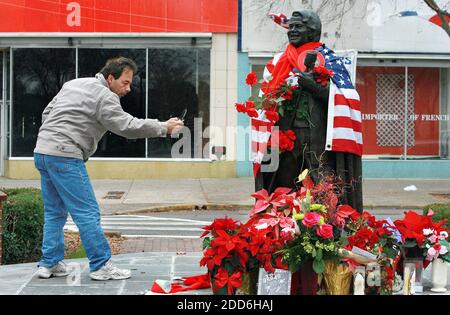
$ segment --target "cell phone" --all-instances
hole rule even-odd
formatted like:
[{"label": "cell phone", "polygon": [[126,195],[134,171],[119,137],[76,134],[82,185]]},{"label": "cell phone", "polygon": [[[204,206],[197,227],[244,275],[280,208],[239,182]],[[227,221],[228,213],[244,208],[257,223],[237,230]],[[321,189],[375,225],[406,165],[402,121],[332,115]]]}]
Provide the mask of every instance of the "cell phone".
[{"label": "cell phone", "polygon": [[187,113],[187,109],[185,108],[179,118],[180,120],[184,121],[185,117]]}]

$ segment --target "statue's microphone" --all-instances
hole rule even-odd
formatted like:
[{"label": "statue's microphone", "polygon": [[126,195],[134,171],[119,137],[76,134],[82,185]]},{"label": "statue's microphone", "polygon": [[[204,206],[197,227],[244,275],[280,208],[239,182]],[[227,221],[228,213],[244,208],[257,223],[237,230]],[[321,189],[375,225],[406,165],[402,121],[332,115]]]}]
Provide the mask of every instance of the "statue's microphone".
[{"label": "statue's microphone", "polygon": [[312,51],[308,52],[307,53],[304,61],[304,65],[306,66],[306,71],[309,72],[314,68],[317,58],[317,53]]}]

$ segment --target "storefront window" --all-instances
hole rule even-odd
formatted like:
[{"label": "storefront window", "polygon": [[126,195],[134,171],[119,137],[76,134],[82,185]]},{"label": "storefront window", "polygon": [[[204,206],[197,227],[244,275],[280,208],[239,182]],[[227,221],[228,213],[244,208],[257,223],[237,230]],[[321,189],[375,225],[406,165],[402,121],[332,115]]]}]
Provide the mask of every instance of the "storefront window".
[{"label": "storefront window", "polygon": [[[357,89],[361,98],[361,107],[363,123],[364,155],[367,158],[392,159],[431,159],[448,158],[448,151],[444,135],[448,134],[448,125],[449,117],[440,93],[440,70],[435,68],[395,67],[358,67],[357,78]],[[406,84],[406,75],[408,79]]]},{"label": "storefront window", "polygon": [[[179,48],[175,49],[148,49],[148,93],[147,95],[146,49],[112,49],[102,48],[78,49],[78,61],[76,62],[76,50],[68,48],[18,48],[13,50],[14,91],[13,98],[12,145],[12,157],[32,157],[41,121],[42,111],[59,91],[64,83],[76,77],[92,77],[99,72],[109,58],[123,56],[133,59],[138,64],[138,72],[134,75],[131,93],[120,99],[123,109],[134,117],[158,119],[162,121],[178,116],[187,108],[185,123],[191,133],[191,138],[182,151],[189,146],[190,154],[186,158],[209,158],[202,155],[204,146],[210,140],[202,137],[203,131],[209,126],[210,114],[210,49]],[[173,144],[180,140],[169,137],[148,139],[148,149],[146,153],[146,139],[126,139],[108,131],[99,143],[94,157],[129,158],[171,158],[171,151]],[[78,63],[78,69],[74,68]]]},{"label": "storefront window", "polygon": [[[79,49],[78,53],[79,59],[79,77],[93,77],[102,69],[107,60],[113,57],[121,56],[133,59],[138,66],[138,72],[134,75],[131,92],[120,100],[124,111],[138,118],[146,118],[145,105],[145,98],[146,54],[145,49]],[[106,133],[98,144],[98,148],[93,157],[136,157],[145,158],[145,139],[127,139],[107,131]]]},{"label": "storefront window", "polygon": [[[185,125],[189,128],[191,137],[186,143],[190,143],[190,158],[208,158],[202,155],[203,148],[208,139],[203,139],[202,133],[209,125],[210,85],[210,49],[195,49],[181,48],[179,49],[149,49],[148,53],[149,57],[148,112],[150,118],[158,119],[164,121],[172,117],[177,117],[186,109]],[[160,138],[148,139],[148,156],[154,158],[170,158],[172,145],[181,139],[168,138]],[[186,148],[182,147],[180,153],[184,153]],[[194,136],[198,139],[194,142]]]},{"label": "storefront window", "polygon": [[11,155],[14,157],[30,157],[32,156],[41,122],[42,112],[47,105],[59,91],[64,83],[75,78],[75,49],[26,48],[13,49],[13,102],[12,125],[12,150]]}]

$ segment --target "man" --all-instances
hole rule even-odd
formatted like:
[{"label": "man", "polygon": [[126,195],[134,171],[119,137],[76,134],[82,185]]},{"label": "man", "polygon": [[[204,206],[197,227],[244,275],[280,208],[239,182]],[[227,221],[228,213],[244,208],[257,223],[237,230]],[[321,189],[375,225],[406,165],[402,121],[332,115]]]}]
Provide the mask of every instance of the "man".
[{"label": "man", "polygon": [[[290,106],[285,104],[284,108],[289,109],[280,119],[277,124],[281,131],[293,130],[296,136],[294,151],[284,152],[280,155],[278,171],[274,172],[257,172],[255,179],[256,190],[266,189],[271,193],[278,187],[286,187],[295,188],[298,175],[305,169],[309,169],[313,180],[316,184],[321,180],[330,175],[341,181],[343,192],[340,203],[350,205],[362,212],[361,165],[362,146],[361,125],[359,106],[359,99],[341,59],[334,52],[319,41],[321,36],[321,22],[319,16],[313,11],[295,11],[288,22],[288,32],[289,44],[285,52],[276,56],[267,66],[265,70],[265,81],[262,85],[262,93],[266,95],[273,94],[283,84],[289,82],[300,87],[295,94]],[[303,61],[308,51],[316,52],[318,64],[329,70],[333,70],[335,75],[325,84],[318,83],[315,74],[304,69]],[[344,104],[336,103],[343,100],[335,97],[335,91],[345,91],[344,96],[348,91],[354,99],[344,99]],[[297,100],[300,94],[299,106],[296,111],[292,109]],[[257,163],[268,164],[268,161],[255,161]],[[263,120],[264,116],[259,116],[258,120]],[[330,99],[330,91],[334,92]]]},{"label": "man", "polygon": [[84,164],[95,152],[99,141],[107,130],[127,138],[163,137],[179,132],[183,126],[183,122],[175,117],[165,122],[149,119],[138,119],[123,111],[119,99],[130,92],[133,76],[137,70],[136,62],[123,57],[109,59],[96,78],[82,78],[67,82],[45,109],[42,116],[42,124],[40,128],[34,154],[35,165],[41,175],[41,183],[44,206],[44,232],[42,248],[42,258],[39,264],[38,276],[42,278],[68,275],[66,266],[62,261],[64,257],[64,234],[63,229],[69,212],[80,232],[80,237],[90,263],[90,277],[94,280],[126,279],[131,276],[130,270],[119,269],[110,262],[111,251],[100,222],[100,210]]}]

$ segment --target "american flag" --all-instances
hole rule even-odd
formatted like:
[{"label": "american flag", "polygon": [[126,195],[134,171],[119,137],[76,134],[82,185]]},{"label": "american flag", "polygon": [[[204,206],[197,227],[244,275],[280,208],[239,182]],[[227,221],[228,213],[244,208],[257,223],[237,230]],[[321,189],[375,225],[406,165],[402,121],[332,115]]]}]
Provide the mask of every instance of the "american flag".
[{"label": "american flag", "polygon": [[[331,78],[330,87],[330,94],[328,108],[328,120],[326,146],[324,150],[331,151],[352,153],[362,157],[362,149],[363,145],[362,134],[362,124],[360,106],[360,98],[353,84],[349,73],[345,66],[347,60],[340,57],[333,51],[325,46],[321,46],[315,49],[324,56],[326,69],[332,69],[335,75]],[[253,118],[251,123],[252,127],[252,158],[254,165],[254,176],[258,174],[262,162],[267,148],[267,144],[270,138],[273,125],[265,117],[264,111],[260,110],[258,118]],[[264,79],[268,81],[275,66],[282,54],[278,54],[265,68]]]},{"label": "american flag", "polygon": [[269,17],[276,23],[286,29],[290,28],[289,27],[289,20],[286,15],[280,13],[280,14],[273,13],[269,13]]}]

